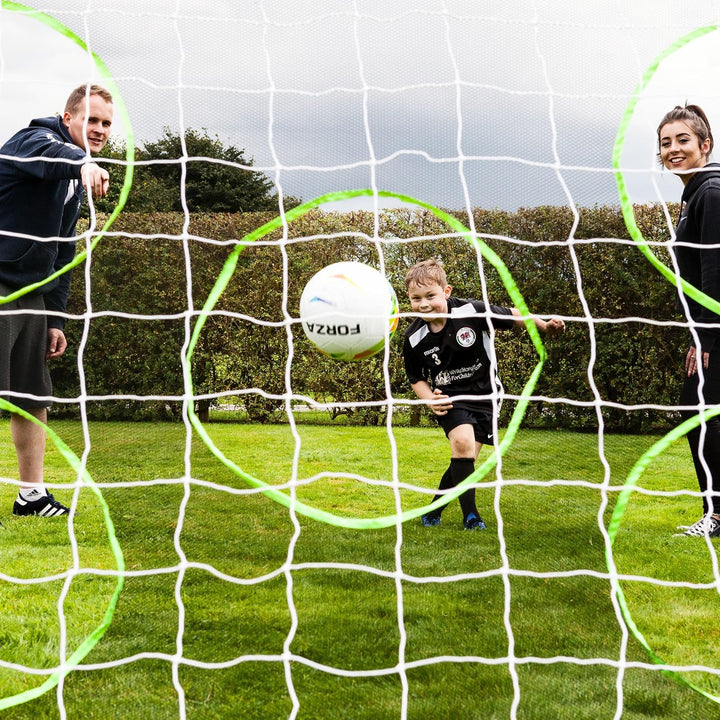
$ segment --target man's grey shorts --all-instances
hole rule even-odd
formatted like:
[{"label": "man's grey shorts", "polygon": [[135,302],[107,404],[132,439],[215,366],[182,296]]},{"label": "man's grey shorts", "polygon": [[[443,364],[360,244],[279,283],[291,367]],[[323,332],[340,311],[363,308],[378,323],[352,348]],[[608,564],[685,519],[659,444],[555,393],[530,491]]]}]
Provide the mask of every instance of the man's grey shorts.
[{"label": "man's grey shorts", "polygon": [[[38,399],[52,395],[52,384],[46,360],[47,344],[47,324],[43,295],[25,295],[11,302],[0,304],[0,397],[5,400],[25,410],[31,410],[50,407],[52,403],[46,399]],[[0,296],[10,295],[14,291],[0,283]],[[5,394],[6,389],[25,396]],[[20,312],[28,310],[36,312]]]}]

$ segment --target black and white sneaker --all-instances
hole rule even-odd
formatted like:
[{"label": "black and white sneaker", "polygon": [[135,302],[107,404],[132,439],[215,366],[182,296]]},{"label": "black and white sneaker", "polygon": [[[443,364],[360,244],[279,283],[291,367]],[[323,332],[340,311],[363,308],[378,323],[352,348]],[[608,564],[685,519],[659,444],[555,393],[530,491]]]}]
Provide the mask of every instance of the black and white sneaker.
[{"label": "black and white sneaker", "polygon": [[23,498],[18,494],[13,507],[13,514],[19,516],[30,516],[37,515],[45,517],[55,517],[67,514],[69,513],[69,508],[63,505],[54,498],[52,494],[49,493],[45,495],[41,495],[36,499],[27,500]]},{"label": "black and white sneaker", "polygon": [[676,534],[681,536],[700,537],[707,536],[711,538],[720,537],[720,521],[713,515],[709,515],[702,518],[690,526],[678,526],[678,529],[684,531]]}]

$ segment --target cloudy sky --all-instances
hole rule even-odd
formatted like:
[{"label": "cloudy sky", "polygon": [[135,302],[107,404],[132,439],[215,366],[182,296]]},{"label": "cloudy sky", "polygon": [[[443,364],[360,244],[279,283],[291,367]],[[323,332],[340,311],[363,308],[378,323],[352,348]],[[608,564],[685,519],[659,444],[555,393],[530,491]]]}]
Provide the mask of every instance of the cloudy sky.
[{"label": "cloudy sky", "polygon": [[656,124],[667,109],[686,100],[702,104],[720,126],[720,32],[712,30],[700,36],[697,30],[715,25],[719,9],[715,0],[590,0],[305,0],[40,0],[32,5],[44,17],[0,9],[0,133],[4,139],[31,118],[61,111],[69,89],[82,81],[102,79],[92,58],[72,37],[77,36],[107,66],[128,119],[125,125],[119,112],[116,135],[133,132],[136,143],[158,139],[163,129],[202,128],[240,149],[285,192],[309,200],[328,192],[377,187],[446,208],[481,207],[511,209],[547,204],[618,204],[611,154],[624,117],[628,126],[621,166],[634,202],[679,198],[680,180],[659,171],[654,158]]}]

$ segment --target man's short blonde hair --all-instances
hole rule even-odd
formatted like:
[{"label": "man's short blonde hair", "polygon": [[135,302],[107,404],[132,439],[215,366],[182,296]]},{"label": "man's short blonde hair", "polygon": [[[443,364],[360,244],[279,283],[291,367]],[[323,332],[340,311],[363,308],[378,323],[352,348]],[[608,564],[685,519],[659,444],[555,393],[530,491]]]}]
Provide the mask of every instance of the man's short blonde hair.
[{"label": "man's short blonde hair", "polygon": [[113,104],[113,99],[111,93],[102,86],[94,84],[84,84],[74,89],[68,97],[64,111],[72,115],[76,113],[81,105],[86,102],[87,97],[95,95],[99,96],[108,103]]},{"label": "man's short blonde hair", "polygon": [[447,285],[447,277],[441,262],[437,259],[433,258],[418,263],[412,266],[406,274],[405,281],[406,290],[412,285],[419,286],[437,284],[444,289]]}]

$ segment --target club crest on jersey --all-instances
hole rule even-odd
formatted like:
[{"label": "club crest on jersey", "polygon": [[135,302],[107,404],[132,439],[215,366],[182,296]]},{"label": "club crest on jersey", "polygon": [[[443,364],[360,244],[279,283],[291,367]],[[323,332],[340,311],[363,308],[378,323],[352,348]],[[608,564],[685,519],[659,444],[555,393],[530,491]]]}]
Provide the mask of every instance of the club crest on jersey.
[{"label": "club crest on jersey", "polygon": [[456,334],[456,340],[459,345],[463,347],[469,347],[473,345],[476,340],[476,333],[472,328],[465,326],[458,330]]}]

